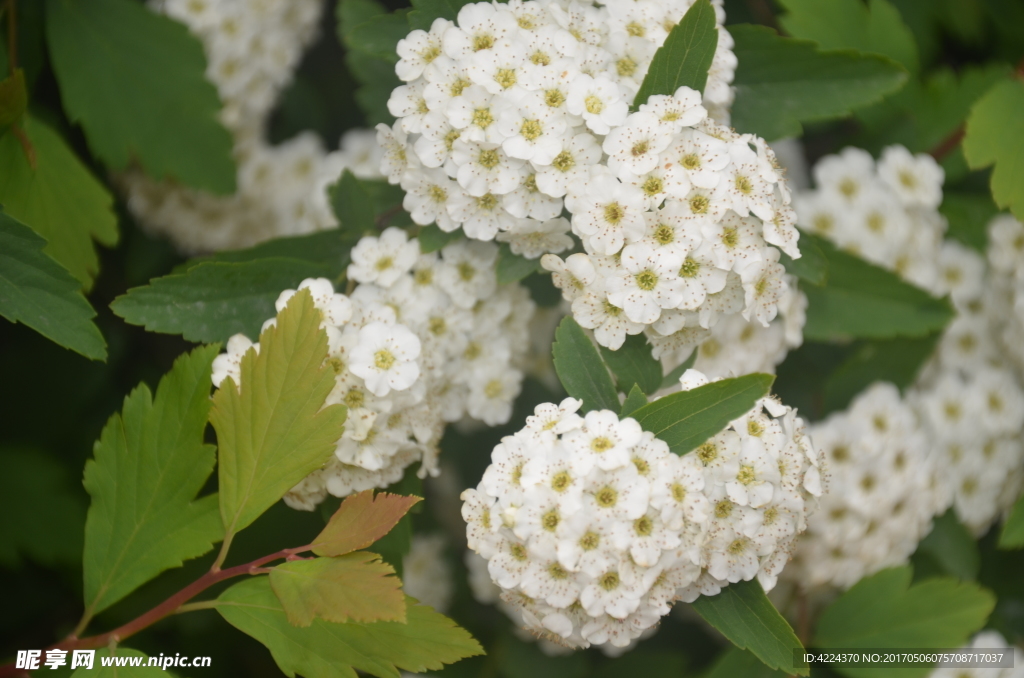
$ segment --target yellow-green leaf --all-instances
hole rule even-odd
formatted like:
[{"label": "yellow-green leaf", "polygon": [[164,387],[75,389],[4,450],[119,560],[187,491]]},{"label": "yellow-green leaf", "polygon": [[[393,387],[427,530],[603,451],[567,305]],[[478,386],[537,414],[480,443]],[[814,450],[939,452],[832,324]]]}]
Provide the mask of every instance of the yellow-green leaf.
[{"label": "yellow-green leaf", "polygon": [[418,497],[383,493],[374,496],[373,490],[367,490],[346,498],[314,541],[312,551],[320,556],[338,556],[369,546],[387,534],[409,510],[414,505],[422,499]]},{"label": "yellow-green leaf", "polygon": [[972,170],[994,165],[990,185],[993,197],[1000,208],[1010,209],[1018,219],[1024,219],[1024,114],[1024,79],[1017,78],[997,84],[975,104],[967,120],[963,149],[967,161]]},{"label": "yellow-green leaf", "polygon": [[205,553],[221,538],[222,528],[218,520],[216,494],[194,499],[212,472],[215,459],[214,446],[202,443],[210,405],[211,365],[219,347],[207,345],[177,359],[171,371],[161,379],[154,399],[146,384],[139,385],[125,400],[123,411],[112,415],[94,448],[94,459],[85,463],[84,486],[93,499],[86,520],[83,563],[85,600],[88,612],[95,613],[105,609],[163,571]]},{"label": "yellow-green leaf", "polygon": [[290,678],[298,674],[308,678],[356,678],[356,669],[383,678],[400,678],[399,670],[417,673],[441,669],[445,664],[483,653],[483,649],[469,633],[428,606],[418,605],[414,599],[407,598],[407,622],[338,623],[315,619],[309,627],[297,627],[289,624],[286,613],[272,591],[268,577],[254,577],[240,582],[225,591],[217,600],[217,611],[231,624],[267,646],[281,670]]},{"label": "yellow-green leaf", "polygon": [[229,378],[214,395],[210,420],[216,430],[220,451],[218,463],[221,517],[227,534],[232,535],[250,524],[297,483],[324,464],[330,457],[343,431],[347,412],[343,404],[322,407],[335,382],[334,371],[325,362],[328,350],[326,332],[320,328],[321,313],[314,305],[309,290],[301,290],[293,296],[288,305],[277,317],[277,322],[260,335],[261,352],[250,351],[242,358],[240,390]]},{"label": "yellow-green leaf", "polygon": [[382,561],[379,555],[364,550],[340,556],[290,561],[277,566],[270,572],[270,582],[275,594],[281,603],[291,624],[308,628],[316,617],[333,622],[345,622],[406,621],[406,608],[401,579],[395,576],[394,568]]}]

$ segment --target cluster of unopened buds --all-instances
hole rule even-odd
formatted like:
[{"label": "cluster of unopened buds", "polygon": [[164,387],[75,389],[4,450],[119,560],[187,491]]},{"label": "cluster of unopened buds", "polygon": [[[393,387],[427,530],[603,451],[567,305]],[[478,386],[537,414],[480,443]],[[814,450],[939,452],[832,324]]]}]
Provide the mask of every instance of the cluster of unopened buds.
[{"label": "cluster of unopened buds", "polygon": [[[820,460],[794,410],[769,397],[689,454],[679,456],[635,420],[606,410],[577,414],[581,401],[569,398],[558,404],[540,404],[522,430],[501,440],[478,487],[462,493],[469,547],[487,560],[490,576],[502,590],[502,599],[519,609],[528,629],[552,641],[574,647],[606,644],[623,647],[658,622],[676,600],[692,601],[701,595],[714,595],[730,583],[757,578],[766,589],[771,589],[821,492]],[[703,375],[690,369],[681,379],[684,390],[708,383]]]}]

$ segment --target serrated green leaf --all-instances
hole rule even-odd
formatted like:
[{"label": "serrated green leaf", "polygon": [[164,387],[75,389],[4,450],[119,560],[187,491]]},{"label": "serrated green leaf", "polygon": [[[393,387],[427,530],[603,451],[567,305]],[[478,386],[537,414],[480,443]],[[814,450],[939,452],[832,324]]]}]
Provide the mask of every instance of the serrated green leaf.
[{"label": "serrated green leaf", "polygon": [[[71,674],[72,678],[159,678],[167,676],[173,678],[176,674],[170,671],[165,670],[158,666],[147,666],[149,656],[142,652],[121,646],[117,646],[112,652],[110,648],[103,648],[96,650],[92,668],[79,667]],[[103,666],[102,659],[108,657],[121,658],[125,659],[122,666]],[[132,666],[132,658],[143,658],[140,666]],[[67,657],[69,665],[71,657],[70,652]]]},{"label": "serrated green leaf", "polygon": [[924,337],[945,327],[955,314],[947,299],[936,299],[926,292],[902,280],[895,274],[867,262],[853,255],[837,249],[822,239],[819,244],[828,262],[828,280],[824,286],[808,285],[800,286],[808,297],[807,322],[804,328],[804,339],[824,341],[851,338],[882,339],[896,337]]},{"label": "serrated green leaf", "polygon": [[715,11],[708,0],[697,0],[687,11],[679,23],[674,26],[660,48],[656,52],[632,105],[632,110],[636,111],[653,95],[673,95],[679,87],[685,86],[703,93],[718,41],[718,33]]},{"label": "serrated green leaf", "polygon": [[859,343],[848,358],[826,378],[824,388],[824,413],[845,409],[856,396],[876,381],[889,381],[902,390],[913,382],[925,361],[933,354],[941,333],[935,332],[923,338],[908,338],[898,337],[886,340],[864,341]]},{"label": "serrated green leaf", "polygon": [[802,123],[843,117],[860,107],[866,106],[899,89],[907,79],[906,71],[898,64],[884,57],[847,51],[822,51],[813,42],[781,37],[765,26],[739,25],[728,28],[736,43],[734,51],[739,62],[734,81],[736,98],[732,111],[732,122],[738,131],[757,134],[768,140],[801,135]]},{"label": "serrated green leaf", "polygon": [[210,403],[211,364],[219,349],[218,345],[201,347],[177,359],[171,371],[161,379],[154,398],[145,383],[138,386],[125,400],[123,410],[110,418],[94,448],[94,458],[85,464],[84,485],[93,500],[87,515],[83,561],[85,605],[90,615],[102,611],[163,571],[206,553],[224,535],[217,513],[217,495],[195,498],[214,468],[215,447],[203,443]]},{"label": "serrated green leaf", "polygon": [[583,401],[581,409],[583,413],[593,410],[605,410],[618,411],[620,406],[617,393],[608,370],[591,340],[572,317],[567,316],[560,323],[555,332],[555,341],[552,348],[554,366],[560,381],[568,394]]},{"label": "serrated green leaf", "polygon": [[400,495],[383,492],[375,495],[372,489],[345,498],[326,526],[312,543],[312,552],[322,556],[340,556],[369,546],[386,535],[413,506],[421,501],[421,497]]},{"label": "serrated green leaf", "polygon": [[1015,503],[1001,530],[998,546],[1002,549],[1018,549],[1024,547],[1024,496],[1021,496]]},{"label": "serrated green leaf", "polygon": [[783,252],[780,252],[780,260],[787,272],[811,283],[817,285],[822,285],[827,281],[828,263],[818,243],[821,239],[809,233],[801,233],[800,237],[799,246],[801,257],[797,259],[793,259]]},{"label": "serrated green leaf", "polygon": [[455,241],[463,236],[461,229],[448,232],[443,231],[433,223],[421,229],[418,236],[421,252],[427,253],[439,250],[451,242]]},{"label": "serrated green leaf", "polygon": [[444,664],[483,653],[483,649],[467,632],[429,607],[416,604],[415,600],[407,598],[407,623],[385,622],[339,624],[317,619],[307,629],[290,625],[284,611],[272,591],[267,577],[255,577],[236,584],[219,596],[217,610],[231,624],[267,646],[280,669],[291,678],[298,674],[308,678],[356,678],[356,669],[383,678],[400,678],[399,670],[417,673],[441,669]]},{"label": "serrated green leaf", "polygon": [[809,668],[794,666],[794,650],[802,649],[802,645],[790,626],[769,600],[757,579],[728,585],[716,596],[700,596],[691,606],[707,621],[724,635],[738,648],[749,651],[768,667],[799,675],[809,675]]},{"label": "serrated green leaf", "polygon": [[945,191],[939,210],[948,222],[947,236],[951,237],[983,254],[986,250],[988,241],[987,225],[998,211],[989,194]]},{"label": "serrated green leaf", "polygon": [[400,9],[393,13],[376,15],[366,21],[355,26],[349,34],[347,44],[349,48],[373,57],[393,64],[398,62],[396,48],[398,41],[405,38],[409,32],[407,9]]},{"label": "serrated green leaf", "polygon": [[341,556],[290,561],[274,567],[269,574],[271,586],[292,625],[308,628],[316,617],[331,622],[344,622],[406,621],[406,607],[401,580],[394,576],[394,568],[381,561],[378,554],[361,551]]},{"label": "serrated green leaf", "polygon": [[118,242],[117,222],[112,208],[113,198],[52,129],[27,114],[21,125],[35,153],[35,167],[31,165],[14,133],[0,136],[0,202],[8,214],[31,228],[46,239],[44,251],[70,272],[88,291],[99,270],[98,257],[92,243],[93,239],[107,246],[113,246]]},{"label": "serrated green leaf", "polygon": [[63,104],[70,118],[82,125],[92,152],[114,170],[124,169],[136,159],[151,177],[173,180],[218,194],[233,193],[236,187],[232,137],[216,118],[221,105],[216,89],[205,77],[207,65],[201,42],[184,25],[130,0],[48,0],[46,28],[51,59],[60,87]]},{"label": "serrated green leaf", "polygon": [[275,315],[275,303],[282,290],[296,288],[304,279],[327,276],[331,273],[324,265],[295,259],[270,258],[236,263],[224,262],[201,263],[182,272],[151,280],[149,285],[133,288],[113,301],[110,308],[128,323],[145,326],[148,331],[181,335],[189,341],[204,342],[225,341],[237,332],[256,337],[264,321]]},{"label": "serrated green leaf", "polygon": [[648,403],[647,398],[638,385],[633,384],[620,410],[620,417],[628,417],[634,412]]},{"label": "serrated green leaf", "polygon": [[738,677],[749,678],[785,678],[789,675],[784,671],[770,668],[763,663],[753,654],[735,647],[732,647],[725,651],[713,665],[709,671],[700,678],[734,678]]},{"label": "serrated green leaf", "polygon": [[362,183],[349,169],[345,169],[337,182],[328,188],[328,195],[333,211],[339,222],[339,228],[350,233],[366,234],[374,230],[375,226],[374,204]]},{"label": "serrated green leaf", "polygon": [[996,205],[1002,209],[1009,209],[1019,219],[1024,220],[1024,116],[1020,115],[1024,107],[1024,79],[1016,78],[996,84],[974,105],[967,120],[963,149],[968,164],[973,170],[993,165],[990,186]]},{"label": "serrated green leaf", "polygon": [[729,423],[752,409],[758,400],[768,394],[774,379],[773,375],[755,373],[731,379],[725,379],[686,391],[682,391],[663,397],[635,411],[632,416],[643,428],[668,444],[671,450],[678,455],[683,455],[694,449],[719,432]]},{"label": "serrated green leaf", "polygon": [[466,4],[470,4],[471,0],[412,0],[413,11],[408,14],[408,23],[410,28],[429,31],[434,20],[441,18],[456,22],[459,10]]},{"label": "serrated green leaf", "polygon": [[344,276],[350,260],[351,250],[361,237],[362,233],[345,229],[331,229],[311,234],[278,238],[264,242],[247,249],[226,251],[203,257],[193,258],[173,270],[174,273],[182,273],[202,263],[211,262],[246,262],[274,258],[299,260],[322,267],[324,276],[336,282]]},{"label": "serrated green leaf", "polygon": [[24,71],[20,68],[0,81],[0,134],[4,133],[9,127],[19,121],[26,110],[28,101]]},{"label": "serrated green leaf", "polygon": [[519,281],[535,272],[542,270],[538,259],[531,259],[512,253],[508,244],[502,243],[499,248],[499,252],[496,270],[497,283],[506,284]]},{"label": "serrated green leaf", "polygon": [[[963,646],[973,633],[982,628],[995,603],[995,598],[990,592],[975,584],[946,577],[927,579],[911,586],[912,572],[910,567],[905,566],[883,570],[860,581],[831,604],[820,616],[814,644],[819,647],[850,649],[879,648],[953,648]],[[869,668],[844,668],[840,671],[851,678],[901,676],[912,678],[925,675],[931,671],[929,667]]]},{"label": "serrated green leaf", "polygon": [[602,357],[615,376],[619,390],[624,393],[629,393],[635,384],[644,394],[651,395],[659,389],[663,378],[661,364],[652,356],[651,348],[643,334],[627,336],[622,346],[617,350],[613,351],[603,346],[599,347]]},{"label": "serrated green leaf", "polygon": [[360,84],[355,93],[355,99],[366,116],[369,124],[373,125],[379,123],[391,124],[394,120],[387,108],[387,102],[394,88],[403,84],[395,74],[394,61],[369,54],[354,47],[358,40],[356,34],[359,27],[379,16],[387,15],[388,9],[376,0],[341,0],[337,6],[336,14],[339,39],[347,49],[346,62],[349,71]]},{"label": "serrated green leaf", "polygon": [[51,568],[62,566],[77,567],[81,562],[86,505],[82,499],[77,477],[72,476],[65,464],[41,450],[29,448],[0,448],[0,521],[0,532],[4,537],[0,542],[0,565],[11,570],[19,568],[24,558]]},{"label": "serrated green leaf", "polygon": [[912,33],[903,21],[898,10],[885,0],[870,0],[869,5],[859,0],[832,0],[825,2],[810,0],[779,0],[788,13],[779,18],[780,25],[793,37],[817,42],[822,48],[830,50],[853,49],[861,52],[881,54],[903,65],[909,72],[914,73],[919,69],[919,60],[916,43]]},{"label": "serrated green leaf", "polygon": [[214,394],[210,420],[216,431],[220,450],[218,464],[221,515],[226,534],[230,536],[249,525],[296,484],[328,461],[343,432],[347,411],[343,405],[322,406],[335,384],[333,368],[324,364],[328,354],[326,332],[319,326],[323,315],[315,308],[309,290],[299,290],[278,315],[276,325],[261,333],[259,355],[250,350],[241,360],[240,391],[229,377]]},{"label": "serrated green leaf", "polygon": [[687,359],[663,377],[661,384],[662,389],[680,385],[680,380],[685,371],[693,367],[699,354],[699,350],[695,348]]},{"label": "serrated green leaf", "polygon": [[977,545],[969,531],[960,521],[954,508],[950,508],[943,514],[934,519],[932,530],[918,545],[918,552],[927,554],[941,566],[944,572],[964,580],[976,580],[980,567],[980,556]]},{"label": "serrated green leaf", "polygon": [[12,323],[22,322],[54,342],[92,359],[105,360],[107,355],[104,338],[91,319],[97,314],[81,293],[81,284],[64,268],[44,252],[46,241],[26,226],[5,213],[0,207],[0,314]]}]

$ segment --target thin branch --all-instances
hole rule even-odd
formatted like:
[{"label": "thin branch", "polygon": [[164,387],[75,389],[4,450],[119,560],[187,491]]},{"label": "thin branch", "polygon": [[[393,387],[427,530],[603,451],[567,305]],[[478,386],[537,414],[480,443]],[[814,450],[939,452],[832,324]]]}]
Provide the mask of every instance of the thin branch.
[{"label": "thin branch", "polygon": [[960,144],[965,134],[965,127],[962,123],[957,129],[935,147],[928,152],[935,160],[940,162]]},{"label": "thin branch", "polygon": [[[217,601],[203,601],[187,604],[190,600],[217,583],[239,576],[265,573],[270,569],[262,566],[275,560],[286,559],[293,555],[311,550],[313,545],[309,544],[301,547],[284,549],[241,565],[226,569],[208,572],[158,605],[131,621],[109,632],[83,638],[71,635],[45,650],[58,649],[65,650],[103,648],[113,643],[119,643],[142,630],[167,617],[174,614],[213,607]],[[14,662],[0,667],[0,678],[7,678],[23,675],[23,670],[15,668]]]}]

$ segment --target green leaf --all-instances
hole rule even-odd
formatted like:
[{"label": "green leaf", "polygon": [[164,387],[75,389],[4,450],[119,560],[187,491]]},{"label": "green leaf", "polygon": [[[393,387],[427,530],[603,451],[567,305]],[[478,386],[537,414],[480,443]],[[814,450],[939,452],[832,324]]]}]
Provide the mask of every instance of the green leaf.
[{"label": "green leaf", "polygon": [[698,358],[699,352],[696,347],[686,360],[663,377],[660,388],[670,388],[679,385],[681,378],[685,371],[692,368]]},{"label": "green leaf", "polygon": [[421,252],[427,253],[439,250],[448,244],[462,237],[463,234],[460,228],[450,232],[443,231],[433,223],[421,229],[418,236]]},{"label": "green leaf", "polygon": [[381,561],[377,554],[361,551],[336,557],[289,561],[273,568],[269,575],[272,589],[285,610],[289,623],[296,626],[309,627],[316,618],[334,622],[406,621],[406,609],[401,580],[394,576],[394,569]]},{"label": "green leaf", "polygon": [[620,417],[628,417],[634,412],[648,403],[647,398],[637,384],[634,383],[624,402],[620,411]]},{"label": "green leaf", "polygon": [[92,614],[102,611],[163,571],[206,553],[224,534],[217,515],[217,495],[195,498],[214,468],[215,448],[203,442],[210,405],[211,364],[219,349],[218,345],[201,347],[177,359],[171,371],[161,379],[154,398],[145,383],[138,386],[125,400],[123,410],[110,418],[94,448],[94,459],[85,463],[84,486],[92,498],[85,527],[84,590],[87,611]]},{"label": "green leaf", "polygon": [[540,265],[539,259],[529,259],[513,253],[508,244],[502,243],[499,248],[499,252],[496,270],[497,282],[503,284],[519,281],[535,272],[543,270]]},{"label": "green leaf", "polygon": [[148,331],[181,335],[189,341],[204,342],[224,341],[236,333],[257,336],[264,321],[275,315],[275,303],[282,290],[296,288],[304,279],[327,276],[331,273],[324,265],[295,259],[269,258],[235,263],[214,261],[201,263],[185,271],[154,279],[149,285],[132,288],[111,303],[111,309],[128,323],[145,326]]},{"label": "green leaf", "polygon": [[428,606],[418,605],[414,599],[407,599],[407,622],[337,623],[316,619],[307,629],[290,625],[280,603],[274,595],[267,577],[255,577],[239,582],[218,597],[217,611],[231,624],[267,646],[278,666],[290,678],[298,674],[308,678],[356,678],[356,670],[384,678],[399,678],[399,670],[417,673],[441,669],[444,664],[483,653],[481,646],[464,630]]},{"label": "green leaf", "polygon": [[[175,673],[163,669],[158,666],[148,666],[149,656],[142,652],[121,646],[116,646],[112,651],[109,647],[96,650],[92,669],[80,667],[71,674],[72,678],[153,678],[174,677]],[[113,657],[123,659],[123,665],[106,667],[102,666],[102,658]],[[133,658],[142,658],[140,665],[136,666],[131,665]],[[70,666],[71,653],[67,657]]]},{"label": "green leaf", "polygon": [[1024,116],[1020,115],[1024,107],[1024,80],[1015,78],[997,84],[974,105],[967,120],[963,148],[968,165],[973,169],[979,169],[994,164],[990,182],[991,191],[996,204],[1000,209],[1009,209],[1019,219],[1024,219]]},{"label": "green leaf", "polygon": [[934,519],[932,531],[918,544],[918,553],[923,552],[935,560],[945,572],[964,580],[973,580],[977,578],[980,567],[980,556],[976,542],[965,526],[960,521],[954,508],[950,508],[943,514]]},{"label": "green leaf", "polygon": [[826,282],[828,273],[828,263],[818,243],[821,239],[811,234],[801,232],[799,246],[801,257],[797,259],[793,259],[780,250],[780,260],[787,272],[815,285],[822,285]]},{"label": "green leaf", "polygon": [[602,410],[618,411],[620,407],[616,390],[606,366],[588,336],[572,317],[567,316],[560,323],[555,332],[555,341],[553,345],[553,363],[560,381],[568,394],[583,401],[581,411]]},{"label": "green leaf", "polygon": [[173,273],[181,273],[206,262],[249,262],[262,259],[279,258],[304,261],[321,267],[325,273],[320,274],[331,279],[336,283],[343,278],[350,262],[351,250],[362,236],[361,232],[344,229],[330,229],[311,234],[278,238],[267,241],[247,249],[225,251],[208,256],[191,259],[175,269]]},{"label": "green leaf", "polygon": [[1000,534],[998,546],[1002,549],[1018,549],[1024,547],[1024,496],[1021,496],[1015,503],[1003,526]]},{"label": "green leaf", "polygon": [[122,170],[136,159],[151,177],[173,180],[218,194],[233,193],[236,187],[232,137],[217,120],[220,102],[216,88],[205,78],[207,64],[201,43],[184,25],[130,0],[48,0],[46,28],[50,54],[66,112],[73,121],[81,123],[92,151],[112,169]]},{"label": "green leaf", "polygon": [[14,134],[0,135],[0,202],[8,214],[31,228],[47,240],[44,251],[70,272],[88,291],[99,269],[99,261],[92,243],[93,239],[107,246],[114,246],[118,241],[117,223],[112,207],[112,197],[52,129],[29,115],[25,115],[23,129],[35,152],[35,167],[31,165]]},{"label": "green leaf", "polygon": [[383,492],[374,496],[373,490],[367,490],[347,497],[331,517],[327,525],[312,542],[312,551],[321,556],[340,556],[369,546],[386,535],[415,504],[421,501],[421,497],[400,495]]},{"label": "green leaf", "polygon": [[765,26],[739,25],[728,28],[737,43],[734,50],[739,62],[734,81],[736,97],[732,112],[733,124],[739,132],[758,134],[768,140],[801,135],[801,123],[845,117],[854,109],[868,105],[899,89],[908,76],[900,65],[884,57],[847,51],[821,51],[813,42],[781,37]]},{"label": "green leaf", "polygon": [[770,668],[763,663],[754,655],[733,646],[721,654],[708,673],[704,674],[701,678],[786,678],[788,674],[784,671]]},{"label": "green leaf", "polygon": [[[379,57],[355,48],[359,40],[357,33],[362,26],[376,17],[387,15],[389,9],[375,0],[342,0],[337,4],[338,36],[347,51],[346,60],[348,70],[361,85],[355,92],[355,99],[367,117],[367,122],[372,125],[381,122],[390,124],[394,120],[387,108],[387,102],[394,88],[402,84],[395,73],[393,59]],[[388,19],[378,19],[384,23]]]},{"label": "green leaf", "polygon": [[408,10],[398,10],[394,13],[377,15],[354,27],[348,37],[348,47],[352,49],[381,60],[391,63],[397,63],[398,59],[396,48],[398,41],[405,38],[409,32],[407,16]]},{"label": "green leaf", "polygon": [[106,341],[91,319],[97,314],[81,293],[81,284],[65,269],[44,252],[46,241],[29,228],[3,212],[0,207],[0,314],[13,323],[22,322],[56,343],[91,359],[106,360]]},{"label": "green leaf", "polygon": [[26,110],[28,101],[24,71],[20,68],[0,81],[0,134],[4,133],[9,127],[19,121]]},{"label": "green leaf", "polygon": [[827,377],[824,387],[824,409],[826,413],[846,408],[855,397],[876,381],[888,381],[903,389],[910,385],[915,379],[925,361],[933,354],[941,333],[934,332],[922,338],[909,338],[897,337],[892,339],[863,341],[858,344],[849,357]]},{"label": "green leaf", "polygon": [[[518,638],[504,630],[493,647],[489,648],[490,660],[496,665],[498,675],[502,678],[596,678],[590,668],[587,652],[573,652],[552,656],[544,652],[537,643]],[[617,678],[636,674],[617,674]]]},{"label": "green leaf", "polygon": [[828,281],[824,286],[806,285],[801,286],[809,301],[804,336],[806,340],[831,340],[853,338],[923,337],[940,330],[956,315],[947,299],[936,299],[926,292],[900,279],[896,274],[873,265],[851,254],[837,249],[822,239],[819,244],[828,262]]},{"label": "green leaf", "polygon": [[686,391],[682,391],[661,398],[635,411],[632,416],[643,428],[668,444],[671,450],[678,455],[683,455],[694,449],[722,430],[729,423],[752,409],[758,400],[769,393],[774,376],[756,373],[730,379],[725,379]]},{"label": "green leaf", "polygon": [[662,370],[660,362],[653,357],[646,337],[642,334],[628,336],[620,349],[613,351],[601,345],[600,350],[605,362],[609,366],[616,378],[619,390],[628,394],[634,386],[638,386],[643,394],[650,395],[654,393],[660,388],[662,380]]},{"label": "green leaf", "polygon": [[319,326],[322,318],[308,290],[301,290],[292,297],[285,309],[278,314],[276,324],[260,334],[260,353],[250,350],[241,360],[240,391],[229,377],[214,394],[210,420],[216,430],[220,451],[218,463],[221,514],[226,534],[230,536],[249,525],[297,483],[324,464],[330,457],[343,430],[348,410],[341,404],[323,406],[335,384],[334,371],[325,361],[328,353],[326,332]]},{"label": "green leaf", "polygon": [[951,237],[983,254],[984,254],[988,244],[987,224],[999,212],[988,193],[976,193],[945,191],[939,210],[948,222],[947,236]]},{"label": "green leaf", "polygon": [[375,225],[374,204],[362,183],[349,169],[345,169],[338,181],[328,189],[328,195],[333,211],[339,222],[340,229],[352,233],[365,234],[374,231]]},{"label": "green leaf", "polygon": [[413,11],[408,14],[408,23],[410,28],[429,31],[434,19],[441,18],[456,22],[459,10],[466,4],[470,4],[471,0],[412,0]]},{"label": "green leaf", "polygon": [[885,0],[870,0],[870,6],[859,0],[832,0],[825,2],[810,0],[779,0],[788,13],[779,18],[780,25],[793,37],[817,42],[822,48],[831,50],[851,49],[863,52],[881,54],[903,65],[909,72],[914,73],[920,68],[916,43],[910,30],[903,21],[898,10]]},{"label": "green leaf", "polygon": [[[911,567],[904,566],[884,570],[863,579],[833,602],[821,615],[814,644],[819,647],[848,649],[881,648],[954,648],[963,646],[973,633],[982,628],[995,603],[995,598],[990,592],[971,582],[963,582],[947,577],[927,579],[911,586],[912,572]],[[926,675],[932,670],[928,667],[900,668],[844,668],[840,670],[847,676],[903,676],[910,678]]]},{"label": "green leaf", "polygon": [[4,470],[0,477],[0,532],[4,537],[0,542],[0,565],[11,570],[19,568],[24,558],[51,568],[61,566],[78,566],[81,561],[86,506],[77,490],[78,478],[72,476],[65,464],[40,450],[27,448],[0,448],[0,467]]},{"label": "green leaf", "polygon": [[738,648],[749,651],[768,667],[799,675],[809,675],[809,669],[794,666],[794,650],[802,649],[802,645],[790,626],[766,596],[759,582],[753,580],[727,585],[717,596],[700,596],[691,606],[707,621],[724,635]]},{"label": "green leaf", "polygon": [[673,95],[679,87],[685,86],[703,93],[718,41],[718,33],[715,11],[708,0],[697,0],[689,9],[677,25],[673,27],[663,44],[654,55],[647,73],[634,100],[632,110],[636,111],[652,95]]}]

